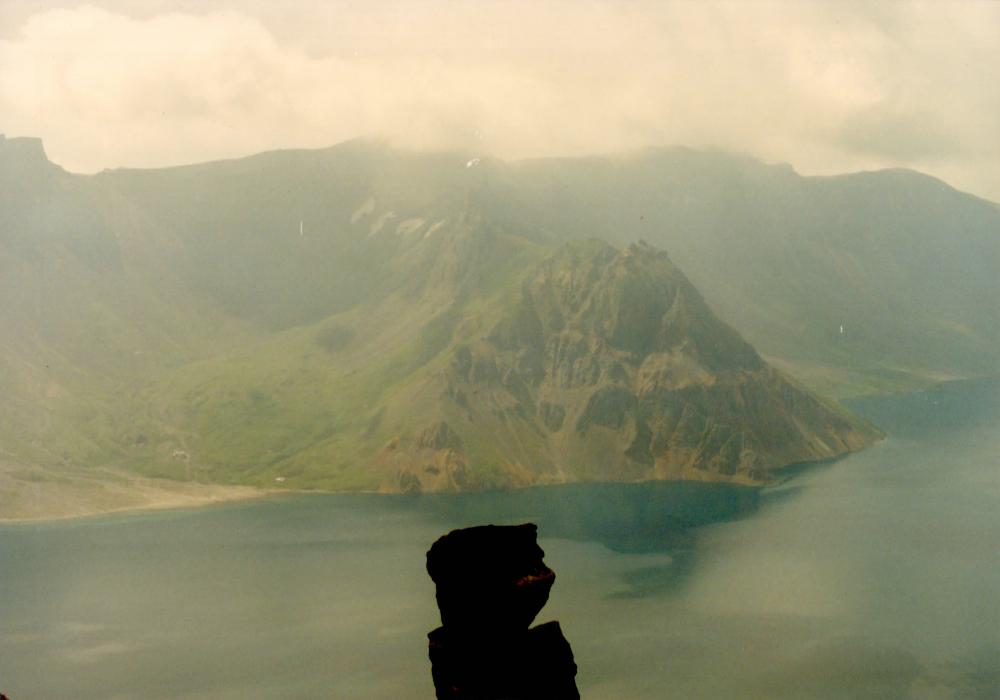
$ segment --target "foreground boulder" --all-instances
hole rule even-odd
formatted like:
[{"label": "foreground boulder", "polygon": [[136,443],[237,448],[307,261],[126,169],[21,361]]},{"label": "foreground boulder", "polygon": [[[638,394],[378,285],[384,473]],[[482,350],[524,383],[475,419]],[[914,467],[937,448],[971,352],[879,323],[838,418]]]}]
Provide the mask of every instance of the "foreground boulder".
[{"label": "foreground boulder", "polygon": [[559,700],[580,698],[575,683],[576,668],[572,651],[556,621],[528,628],[547,601],[556,574],[543,563],[544,551],[537,545],[537,528],[533,523],[515,526],[483,526],[454,531],[438,539],[427,554],[427,570],[436,585],[436,595],[443,625],[428,634],[432,673],[439,700],[529,700],[538,699]]}]

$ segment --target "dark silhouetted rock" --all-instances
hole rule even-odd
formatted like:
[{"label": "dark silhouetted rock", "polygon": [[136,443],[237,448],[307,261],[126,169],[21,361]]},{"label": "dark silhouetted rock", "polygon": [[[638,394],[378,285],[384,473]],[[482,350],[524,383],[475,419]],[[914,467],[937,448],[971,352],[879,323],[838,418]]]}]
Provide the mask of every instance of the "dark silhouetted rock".
[{"label": "dark silhouetted rock", "polygon": [[443,626],[428,634],[433,677],[438,699],[461,700],[523,700],[536,699],[559,700],[580,698],[574,682],[576,671],[572,651],[556,621],[528,628],[547,601],[556,574],[543,563],[544,551],[537,545],[537,528],[533,523],[515,526],[481,526],[451,532],[435,542],[427,555],[427,570],[434,582]]},{"label": "dark silhouetted rock", "polygon": [[494,645],[489,643],[469,644],[463,637],[450,635],[445,628],[438,628],[429,634],[432,674],[439,699],[462,700],[474,698],[478,700],[559,700],[580,697],[575,684],[576,667],[570,645],[563,635],[558,622],[549,622],[524,631],[515,639],[505,638]]},{"label": "dark silhouetted rock", "polygon": [[501,634],[509,630],[522,631],[528,627],[545,604],[556,574],[543,563],[544,552],[537,544],[537,527],[532,524],[516,526],[483,526],[454,531],[436,541],[427,555],[427,570],[437,587],[437,599],[443,625],[450,630],[471,634],[481,630],[490,635]]}]

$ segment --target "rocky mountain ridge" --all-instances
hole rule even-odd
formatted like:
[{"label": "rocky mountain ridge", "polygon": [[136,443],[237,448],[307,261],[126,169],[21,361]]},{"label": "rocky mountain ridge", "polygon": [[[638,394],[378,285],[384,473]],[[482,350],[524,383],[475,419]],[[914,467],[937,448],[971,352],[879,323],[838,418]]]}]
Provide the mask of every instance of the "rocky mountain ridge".
[{"label": "rocky mountain ridge", "polygon": [[[497,323],[481,338],[455,346],[448,365],[426,381],[440,391],[436,406],[423,405],[423,413],[435,411],[439,419],[414,434],[400,436],[382,451],[382,460],[395,469],[381,485],[388,490],[460,490],[470,486],[470,463],[494,463],[498,469],[483,486],[511,486],[581,480],[699,479],[761,483],[777,468],[792,463],[832,458],[868,445],[878,432],[813,396],[768,365],[735,331],[717,319],[691,284],[663,253],[642,242],[620,251],[598,240],[563,246],[534,269],[522,283],[519,298],[505,308]],[[492,436],[487,446],[479,436]]]}]

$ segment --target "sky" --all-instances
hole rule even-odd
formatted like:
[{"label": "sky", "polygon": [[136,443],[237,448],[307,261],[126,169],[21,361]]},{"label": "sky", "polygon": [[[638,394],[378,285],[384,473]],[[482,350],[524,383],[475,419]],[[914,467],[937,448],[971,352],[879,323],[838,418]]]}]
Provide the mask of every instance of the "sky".
[{"label": "sky", "polygon": [[94,0],[86,4],[61,0],[0,0],[0,134],[42,137],[50,158],[69,170],[86,173],[114,167],[153,167],[240,156],[275,148],[324,147],[358,136],[379,137],[405,148],[454,149],[507,158],[614,153],[668,144],[739,151],[773,162],[788,162],[804,174],[826,174],[889,167],[910,167],[938,176],[960,189],[1000,202],[1000,1],[870,2],[794,2],[474,0]]}]

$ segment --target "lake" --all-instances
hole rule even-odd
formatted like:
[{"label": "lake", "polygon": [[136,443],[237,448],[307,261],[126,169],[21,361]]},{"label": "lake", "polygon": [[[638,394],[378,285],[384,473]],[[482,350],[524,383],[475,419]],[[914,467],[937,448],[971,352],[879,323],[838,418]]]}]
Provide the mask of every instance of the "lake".
[{"label": "lake", "polygon": [[425,634],[438,624],[432,584],[424,570],[424,551],[450,528],[486,522],[538,522],[547,560],[558,579],[539,621],[558,619],[576,654],[582,697],[592,700],[687,698],[996,699],[1000,673],[1000,381],[953,383],[925,393],[855,402],[852,406],[888,431],[890,437],[873,448],[834,463],[803,468],[781,487],[755,489],[693,484],[582,485],[460,496],[299,495],[199,509],[126,514],[71,521],[0,525],[0,689],[14,700],[309,698],[433,698]]}]

